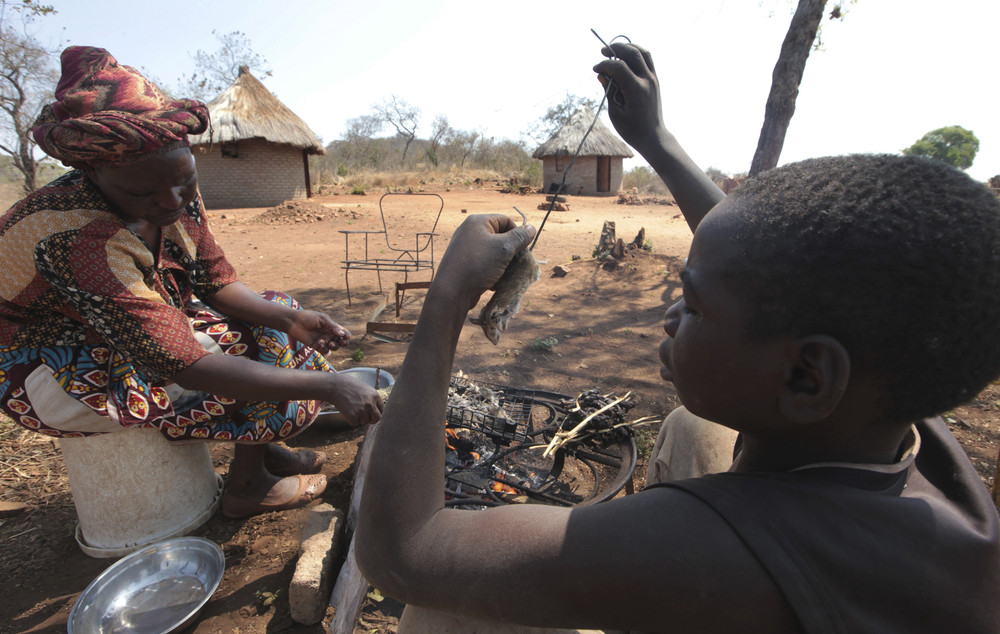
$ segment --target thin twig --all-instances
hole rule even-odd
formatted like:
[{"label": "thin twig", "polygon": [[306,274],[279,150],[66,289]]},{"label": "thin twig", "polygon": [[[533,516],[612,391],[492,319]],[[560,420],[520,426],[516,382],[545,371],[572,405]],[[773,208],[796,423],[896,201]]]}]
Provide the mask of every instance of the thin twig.
[{"label": "thin twig", "polygon": [[623,396],[613,401],[593,412],[582,420],[578,425],[568,432],[562,431],[557,431],[549,444],[543,453],[543,457],[547,457],[557,450],[564,444],[574,438],[593,418],[625,400],[631,395],[630,391]]},{"label": "thin twig", "polygon": [[631,422],[625,422],[617,424],[607,428],[594,430],[573,439],[577,441],[583,441],[593,437],[613,432],[623,427],[635,427],[661,421],[663,419],[658,416],[646,416]]}]

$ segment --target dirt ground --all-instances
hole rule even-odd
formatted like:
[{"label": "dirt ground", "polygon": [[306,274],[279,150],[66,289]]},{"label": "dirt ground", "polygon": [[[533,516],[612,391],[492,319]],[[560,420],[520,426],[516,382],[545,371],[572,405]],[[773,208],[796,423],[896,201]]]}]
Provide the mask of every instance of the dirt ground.
[{"label": "dirt ground", "polygon": [[[640,204],[618,204],[616,198],[572,197],[567,211],[551,213],[534,252],[542,265],[542,278],[529,290],[520,313],[495,347],[471,324],[461,336],[455,368],[480,381],[576,395],[592,387],[620,395],[631,390],[637,402],[629,417],[663,416],[678,404],[673,389],[659,378],[657,354],[664,310],[679,293],[678,273],[691,237],[677,207],[656,199],[634,200]],[[210,211],[214,231],[243,280],[255,290],[284,289],[307,307],[325,311],[355,334],[350,346],[329,355],[338,369],[360,366],[377,367],[395,375],[405,354],[407,342],[387,342],[365,335],[366,326],[388,296],[389,308],[374,319],[393,322],[393,275],[382,276],[383,294],[373,273],[351,273],[349,302],[341,261],[345,256],[345,236],[338,231],[380,228],[379,191],[364,196],[341,193],[270,209]],[[28,510],[0,520],[0,576],[8,585],[0,609],[0,632],[62,632],[77,595],[112,561],[89,558],[78,549],[73,536],[76,519],[63,468],[51,440],[27,435],[6,442],[0,460],[0,500],[27,503]],[[301,527],[307,508],[236,521],[217,515],[194,533],[223,545],[227,568],[221,585],[191,632],[203,633],[266,632],[327,632],[333,611],[317,626],[300,626],[290,619],[287,592],[294,569]],[[503,212],[517,218],[516,205],[536,227],[542,223],[544,196],[500,193],[498,184],[485,183],[451,191],[432,190],[444,197],[434,254],[441,256],[453,231],[470,213]],[[992,385],[968,405],[947,414],[950,426],[970,455],[986,486],[992,486],[1000,436],[1000,386]],[[356,455],[364,431],[317,424],[287,444],[323,450],[330,456],[323,470],[331,483],[321,499],[345,511],[351,494]],[[591,258],[605,220],[615,220],[618,237],[629,243],[642,228],[653,251],[634,249],[614,268]],[[400,605],[372,594],[355,632],[393,632]],[[430,228],[433,197],[411,207],[391,236]],[[642,482],[646,453],[655,433],[655,424],[638,433],[640,457],[634,480]],[[413,321],[419,310],[422,290],[407,292],[399,321]],[[225,477],[232,448],[219,444],[212,449],[217,471]],[[552,274],[556,264],[570,269],[564,278]],[[395,196],[386,200],[386,208],[403,201]],[[372,247],[371,255],[382,255],[383,247]],[[427,275],[413,275],[411,282],[427,279]]]}]

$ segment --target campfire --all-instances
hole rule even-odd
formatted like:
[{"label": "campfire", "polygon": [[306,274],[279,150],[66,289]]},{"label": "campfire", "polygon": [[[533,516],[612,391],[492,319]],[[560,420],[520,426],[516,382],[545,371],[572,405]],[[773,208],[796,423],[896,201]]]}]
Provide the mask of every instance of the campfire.
[{"label": "campfire", "polygon": [[556,393],[497,385],[471,380],[460,372],[452,378],[448,401],[446,431],[446,505],[453,507],[474,509],[513,503],[536,503],[570,506],[601,501],[613,497],[629,483],[636,464],[636,449],[630,427],[624,424],[624,413],[632,406],[627,397],[600,396],[597,390],[590,390],[576,398]]}]

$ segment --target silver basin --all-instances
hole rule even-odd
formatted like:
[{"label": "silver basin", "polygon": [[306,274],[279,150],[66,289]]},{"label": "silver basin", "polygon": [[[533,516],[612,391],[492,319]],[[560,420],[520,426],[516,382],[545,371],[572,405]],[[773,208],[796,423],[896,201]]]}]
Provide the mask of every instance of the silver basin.
[{"label": "silver basin", "polygon": [[167,540],[148,546],[121,559],[104,571],[84,590],[72,608],[67,625],[69,634],[115,633],[162,634],[179,630],[193,622],[218,587],[225,568],[225,560],[221,548],[212,541],[198,537],[181,537]]}]

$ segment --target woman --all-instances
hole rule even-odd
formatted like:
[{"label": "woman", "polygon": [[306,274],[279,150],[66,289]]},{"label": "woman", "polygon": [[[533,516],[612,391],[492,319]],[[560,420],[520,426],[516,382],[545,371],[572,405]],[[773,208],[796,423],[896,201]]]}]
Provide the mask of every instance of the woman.
[{"label": "woman", "polygon": [[317,474],[326,456],[306,450],[293,453],[272,443],[298,433],[314,420],[322,402],[331,402],[357,425],[377,422],[384,404],[373,388],[333,372],[322,355],[348,343],[351,333],[322,313],[302,309],[281,292],[259,295],[242,284],[210,232],[197,187],[197,172],[187,135],[205,131],[209,113],[202,102],[169,99],[134,69],[120,65],[105,49],[75,46],[65,49],[55,103],[45,107],[32,132],[43,151],[75,169],[14,205],[0,220],[0,408],[18,424],[51,436],[76,437],[134,427],[158,427],[170,441],[224,440],[237,442],[221,512],[232,518],[303,506],[325,490],[325,477]]}]

